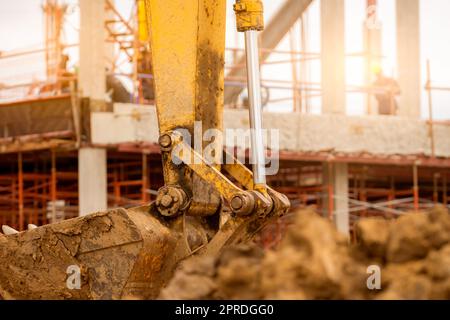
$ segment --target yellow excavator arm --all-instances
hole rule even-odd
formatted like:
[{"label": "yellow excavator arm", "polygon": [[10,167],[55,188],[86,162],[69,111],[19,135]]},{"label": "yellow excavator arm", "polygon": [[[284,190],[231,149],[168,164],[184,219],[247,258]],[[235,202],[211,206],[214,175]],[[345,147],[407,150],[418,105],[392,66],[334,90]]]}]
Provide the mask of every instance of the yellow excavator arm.
[{"label": "yellow excavator arm", "polygon": [[[229,244],[248,240],[272,219],[276,219],[289,209],[289,200],[265,184],[264,155],[261,132],[261,111],[258,57],[256,35],[263,28],[262,3],[258,0],[237,0],[234,7],[239,31],[245,32],[246,41],[252,139],[253,172],[224,150],[221,144],[212,159],[207,159],[190,142],[183,138],[182,131],[195,137],[196,123],[201,123],[201,136],[211,128],[223,132],[223,108],[226,0],[139,0],[139,20],[146,20],[146,29],[139,33],[142,39],[149,36],[153,70],[165,186],[158,191],[157,200],[147,206],[127,210],[120,209],[94,214],[17,233],[13,231],[6,235],[0,235],[0,294],[3,298],[60,299],[123,299],[130,298],[149,299],[156,298],[180,261],[192,256],[218,254],[223,247]],[[220,161],[221,157],[234,160],[224,164]],[[179,149],[183,150],[179,157],[173,152]],[[71,281],[79,275],[79,283]]]}]

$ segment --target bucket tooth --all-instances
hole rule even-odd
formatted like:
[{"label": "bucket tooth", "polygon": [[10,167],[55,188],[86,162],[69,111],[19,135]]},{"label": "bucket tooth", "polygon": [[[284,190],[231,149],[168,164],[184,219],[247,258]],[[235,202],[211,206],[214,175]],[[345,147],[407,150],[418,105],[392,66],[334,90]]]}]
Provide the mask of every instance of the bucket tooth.
[{"label": "bucket tooth", "polygon": [[3,225],[2,228],[2,230],[5,235],[9,235],[18,234],[19,232],[11,227],[6,225]]}]

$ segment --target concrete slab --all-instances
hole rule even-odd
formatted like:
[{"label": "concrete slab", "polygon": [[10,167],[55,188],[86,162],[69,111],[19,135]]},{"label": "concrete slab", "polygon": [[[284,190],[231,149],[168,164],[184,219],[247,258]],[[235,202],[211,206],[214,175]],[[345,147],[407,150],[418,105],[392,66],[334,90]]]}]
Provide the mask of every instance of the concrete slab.
[{"label": "concrete slab", "polygon": [[[347,153],[367,153],[375,155],[431,155],[431,147],[426,121],[407,117],[376,116],[352,117],[341,115],[311,115],[287,113],[273,113],[265,112],[263,116],[263,124],[266,129],[278,129],[280,134],[280,149],[285,151],[302,152],[312,152],[329,151]],[[158,128],[155,107],[126,104],[115,104],[113,113],[98,112],[92,113],[92,136],[94,144],[113,144],[133,142],[157,142],[158,136]],[[436,157],[450,157],[450,125],[439,124],[435,126]],[[249,128],[248,112],[244,110],[225,110],[224,117],[224,128],[238,128]]]}]

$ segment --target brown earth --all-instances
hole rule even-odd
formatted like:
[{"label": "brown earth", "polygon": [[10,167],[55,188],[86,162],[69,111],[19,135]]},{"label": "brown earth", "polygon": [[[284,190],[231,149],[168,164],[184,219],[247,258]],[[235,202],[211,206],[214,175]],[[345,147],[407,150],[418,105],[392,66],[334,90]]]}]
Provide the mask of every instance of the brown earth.
[{"label": "brown earth", "polygon": [[[160,295],[160,299],[450,299],[450,215],[445,208],[436,208],[426,213],[411,213],[390,221],[379,218],[362,219],[356,226],[356,243],[351,245],[346,237],[338,233],[330,222],[311,211],[300,211],[276,250],[265,251],[253,244],[233,246],[228,248],[217,258],[193,258],[183,263],[169,284]],[[367,284],[370,275],[367,269],[373,265],[379,266],[381,273],[381,290],[369,290]]]}]

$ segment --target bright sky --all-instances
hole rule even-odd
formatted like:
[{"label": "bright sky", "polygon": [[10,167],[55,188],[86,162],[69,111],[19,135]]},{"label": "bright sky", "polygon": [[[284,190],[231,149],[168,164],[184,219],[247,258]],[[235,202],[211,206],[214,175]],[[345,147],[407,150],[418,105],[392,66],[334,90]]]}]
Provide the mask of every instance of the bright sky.
[{"label": "bright sky", "polygon": [[[421,0],[421,31],[422,83],[425,83],[425,68],[427,59],[431,60],[433,82],[437,85],[450,86],[450,40],[448,36],[450,29],[450,20],[448,16],[450,5],[450,0]],[[42,48],[44,28],[41,7],[43,0],[0,0],[0,52],[26,48]],[[29,57],[0,60],[0,83],[24,82],[33,78],[43,78],[44,58],[43,54],[37,54]],[[386,73],[396,75],[395,0],[380,0],[380,16],[383,28],[383,67]],[[346,49],[348,53],[361,52],[363,48],[363,25],[366,0],[346,0]],[[308,51],[320,52],[320,0],[316,0],[309,10],[308,17]],[[450,92],[434,92],[433,96],[434,102],[434,116],[438,119],[450,119]],[[352,85],[363,85],[362,59],[347,58],[347,84]],[[78,10],[76,6],[77,0],[66,0],[65,2],[71,4],[71,13],[66,31],[66,43],[77,43]],[[233,11],[231,7],[234,0],[228,0],[227,46],[235,48],[237,39],[239,48],[243,46],[243,35],[236,36]],[[268,79],[292,80],[291,67],[287,65],[278,65],[263,68],[262,77]],[[347,113],[352,114],[364,114],[364,97],[360,94],[347,94]],[[282,0],[264,0],[267,21],[273,13],[282,4]],[[320,62],[310,63],[309,81],[320,82]],[[292,92],[288,90],[274,90],[271,94],[272,98],[283,98],[292,97]],[[271,109],[289,111],[292,107],[292,102],[284,101],[271,106]],[[116,0],[117,5],[126,16],[132,0]],[[314,113],[320,112],[320,99],[313,99],[312,105]],[[424,117],[427,113],[427,97],[423,91],[422,112]],[[290,46],[288,37],[280,45],[278,49],[288,50]],[[75,48],[70,51],[72,60],[76,60],[77,53]],[[272,56],[270,61],[286,59],[286,57]]]}]

